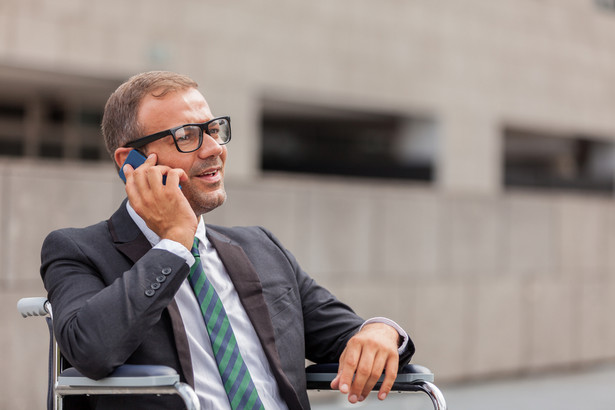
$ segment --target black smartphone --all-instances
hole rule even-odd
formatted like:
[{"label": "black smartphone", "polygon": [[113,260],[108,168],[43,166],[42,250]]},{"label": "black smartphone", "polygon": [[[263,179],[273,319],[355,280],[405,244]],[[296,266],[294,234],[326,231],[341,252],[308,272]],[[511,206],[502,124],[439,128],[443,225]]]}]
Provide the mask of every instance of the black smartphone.
[{"label": "black smartphone", "polygon": [[[125,161],[119,171],[119,174],[124,183],[126,182],[126,178],[124,174],[123,169],[124,165],[129,164],[135,169],[144,163],[147,159],[142,153],[135,149],[132,149],[129,153]],[[166,184],[166,175],[163,175],[163,184],[167,185]],[[181,190],[181,185],[179,185],[179,186]]]}]

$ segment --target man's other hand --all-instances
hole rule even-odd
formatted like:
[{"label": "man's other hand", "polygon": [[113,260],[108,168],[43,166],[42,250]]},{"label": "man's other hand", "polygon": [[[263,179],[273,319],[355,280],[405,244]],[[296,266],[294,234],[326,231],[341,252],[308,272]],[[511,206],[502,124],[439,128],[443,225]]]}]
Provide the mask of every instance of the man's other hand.
[{"label": "man's other hand", "polygon": [[331,389],[339,389],[341,393],[348,395],[349,402],[354,403],[365,400],[380,377],[385,371],[385,377],[378,394],[379,400],[384,400],[390,392],[396,377],[399,363],[398,346],[399,333],[392,327],[383,323],[371,323],[366,325],[354,336],[350,339],[340,358],[338,374],[331,383]]}]

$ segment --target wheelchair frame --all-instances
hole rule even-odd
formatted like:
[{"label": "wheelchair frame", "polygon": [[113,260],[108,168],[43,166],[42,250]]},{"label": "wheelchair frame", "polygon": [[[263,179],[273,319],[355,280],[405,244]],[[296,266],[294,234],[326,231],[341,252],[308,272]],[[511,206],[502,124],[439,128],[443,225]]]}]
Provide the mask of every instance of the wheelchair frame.
[{"label": "wheelchair frame", "polygon": [[[64,362],[54,337],[52,323],[53,317],[51,303],[44,297],[21,298],[17,305],[18,310],[24,318],[31,316],[45,317],[50,333],[47,410],[63,410],[63,396],[76,395],[148,394],[177,394],[182,398],[188,410],[201,410],[198,398],[191,386],[180,381],[178,373],[168,366],[156,365],[133,365],[127,364],[120,366],[108,376],[99,380],[87,378],[71,367],[64,369]],[[408,392],[424,392],[429,396],[436,410],[447,410],[446,402],[441,392],[433,382],[434,376],[428,368],[412,364],[401,369],[391,391]],[[307,390],[330,390],[330,383],[337,373],[337,363],[311,365],[306,368]],[[379,390],[380,382],[374,386],[373,390]]]}]

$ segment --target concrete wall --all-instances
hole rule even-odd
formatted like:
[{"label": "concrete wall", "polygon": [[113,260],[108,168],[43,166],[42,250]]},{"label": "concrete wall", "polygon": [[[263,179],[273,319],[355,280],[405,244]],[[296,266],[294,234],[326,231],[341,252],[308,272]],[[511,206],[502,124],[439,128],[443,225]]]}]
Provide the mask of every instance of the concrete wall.
[{"label": "concrete wall", "polygon": [[[614,257],[607,251],[615,241],[615,206],[610,199],[521,193],[492,196],[448,194],[415,185],[342,180],[324,180],[273,176],[249,182],[231,179],[227,182],[229,202],[206,218],[208,222],[229,225],[258,224],[270,228],[297,257],[304,269],[366,317],[383,315],[396,319],[410,332],[418,347],[414,361],[431,367],[441,382],[570,367],[615,359],[615,332],[610,313],[615,307]],[[8,370],[0,375],[0,408],[41,408],[44,395],[46,356],[46,330],[42,320],[20,318],[14,307],[20,297],[44,294],[38,273],[40,244],[50,229],[66,226],[82,226],[106,218],[122,200],[123,189],[111,165],[85,167],[81,164],[42,164],[3,160],[0,164],[0,183],[2,187],[1,215],[2,283],[0,297],[4,313],[0,318],[6,336],[0,339]],[[23,394],[25,384],[31,386],[33,394]]]},{"label": "concrete wall", "polygon": [[[141,71],[160,68],[183,72],[197,79],[216,114],[231,114],[234,134],[228,168],[229,203],[211,215],[208,221],[226,224],[262,224],[273,230],[296,255],[307,271],[366,316],[382,314],[398,319],[412,334],[418,346],[416,361],[430,366],[442,381],[565,367],[615,359],[615,329],[608,313],[614,310],[614,210],[611,198],[532,192],[505,192],[502,188],[502,126],[511,125],[567,135],[590,135],[608,140],[615,139],[615,14],[600,9],[592,0],[466,0],[460,1],[406,0],[218,1],[168,0],[91,2],[83,0],[5,0],[0,3],[0,94],[20,95],[26,77],[16,81],[14,72],[34,70],[39,82],[30,86],[52,93],[70,92],[70,75],[110,83]],[[7,371],[0,373],[0,408],[24,409],[41,408],[44,397],[46,338],[43,322],[18,317],[14,307],[18,297],[43,294],[38,273],[40,244],[51,228],[86,225],[108,217],[124,195],[112,166],[8,160],[0,157],[0,324],[5,330],[0,340]],[[427,113],[439,123],[436,181],[430,186],[398,183],[306,178],[263,175],[259,169],[260,115],[263,98],[413,116]]]}]

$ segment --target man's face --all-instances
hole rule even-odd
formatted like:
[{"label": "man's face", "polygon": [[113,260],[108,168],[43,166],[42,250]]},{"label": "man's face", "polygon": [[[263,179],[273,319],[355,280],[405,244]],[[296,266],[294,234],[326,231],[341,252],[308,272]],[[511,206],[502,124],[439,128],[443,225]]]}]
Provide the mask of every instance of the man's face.
[{"label": "man's face", "polygon": [[[222,204],[226,198],[223,180],[225,163],[227,155],[226,146],[221,146],[204,132],[202,146],[196,151],[189,153],[182,153],[177,150],[171,135],[151,143],[144,147],[143,151],[148,155],[152,153],[157,154],[158,164],[183,169],[189,177],[188,182],[182,182],[181,189],[197,216],[209,212]],[[198,90],[193,88],[169,93],[161,98],[155,98],[150,95],[146,96],[141,102],[138,113],[138,121],[144,132],[144,136],[189,123],[202,123],[214,118],[206,101],[203,96]]]}]

